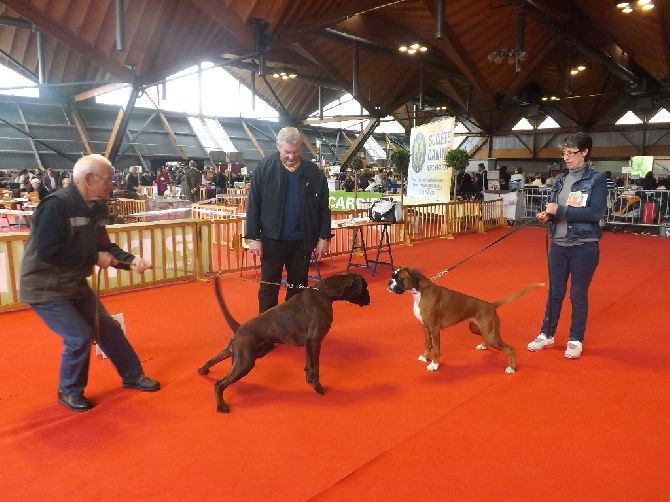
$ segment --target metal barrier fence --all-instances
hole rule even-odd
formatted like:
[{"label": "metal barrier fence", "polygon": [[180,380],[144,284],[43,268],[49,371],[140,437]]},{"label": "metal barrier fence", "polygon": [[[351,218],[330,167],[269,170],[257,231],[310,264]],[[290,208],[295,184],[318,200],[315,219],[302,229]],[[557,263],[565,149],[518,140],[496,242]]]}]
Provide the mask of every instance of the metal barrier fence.
[{"label": "metal barrier fence", "polygon": [[[612,230],[625,230],[633,232],[653,231],[669,237],[667,229],[670,225],[670,190],[637,190],[618,188],[609,190],[607,205],[607,210],[602,221],[603,227]],[[522,194],[522,203],[517,215],[517,219],[534,222],[536,213],[543,210],[549,198],[550,188],[544,187],[527,187],[517,192]]]},{"label": "metal barrier fence", "polygon": [[666,236],[665,229],[670,223],[670,190],[638,190],[616,189],[609,192],[607,212],[604,219],[604,225],[614,230],[621,230],[626,229],[632,231],[641,232],[657,229]]}]

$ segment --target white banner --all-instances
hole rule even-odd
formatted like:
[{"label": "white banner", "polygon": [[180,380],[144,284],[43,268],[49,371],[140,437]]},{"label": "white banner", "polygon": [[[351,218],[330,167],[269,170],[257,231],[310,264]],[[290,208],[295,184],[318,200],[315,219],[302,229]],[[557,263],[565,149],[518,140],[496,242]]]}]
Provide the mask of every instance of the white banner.
[{"label": "white banner", "polygon": [[450,201],[450,195],[452,179],[452,169],[445,166],[444,161],[447,152],[453,148],[455,119],[452,117],[430,123],[411,129],[410,142],[411,159],[408,174],[407,196],[435,201],[446,202]]}]

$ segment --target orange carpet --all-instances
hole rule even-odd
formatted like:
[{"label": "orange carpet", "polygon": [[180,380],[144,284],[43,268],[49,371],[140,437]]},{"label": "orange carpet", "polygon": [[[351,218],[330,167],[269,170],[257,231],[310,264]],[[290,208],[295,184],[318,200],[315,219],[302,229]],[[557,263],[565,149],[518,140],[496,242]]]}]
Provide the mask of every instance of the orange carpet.
[{"label": "orange carpet", "polygon": [[[212,283],[190,283],[104,298],[108,311],[124,313],[128,334],[150,376],[160,380],[164,388],[154,395],[121,388],[118,376],[108,360],[92,359],[87,395],[97,406],[83,414],[72,413],[55,402],[61,339],[49,332],[32,311],[0,314],[3,348],[0,361],[0,491],[3,500],[144,500],[326,501],[381,500],[517,501],[524,500],[658,501],[666,497],[670,444],[670,343],[666,296],[668,280],[667,261],[670,239],[607,233],[602,242],[602,258],[591,289],[590,316],[582,360],[564,360],[569,306],[564,309],[555,349],[531,354],[524,347],[538,333],[546,291],[539,289],[500,309],[503,339],[517,348],[518,374],[505,375],[506,357],[494,351],[475,351],[478,340],[463,324],[443,331],[441,369],[430,374],[417,359],[423,345],[421,328],[411,311],[411,297],[385,291],[391,268],[381,266],[373,279],[369,270],[355,270],[368,279],[373,303],[367,308],[336,302],[334,324],[323,344],[320,375],[327,394],[319,397],[304,380],[304,349],[280,346],[259,362],[249,375],[225,391],[231,414],[216,414],[213,381],[228,372],[230,361],[218,364],[206,378],[197,374],[197,367],[223,347],[230,335],[214,299]],[[437,283],[489,300],[503,298],[527,283],[546,281],[545,231],[526,227],[438,279]],[[393,248],[394,265],[412,265],[431,277],[487,245],[508,229]],[[233,275],[223,280],[226,299],[239,321],[255,315],[257,285]],[[322,262],[323,274],[345,271],[346,256]]]}]

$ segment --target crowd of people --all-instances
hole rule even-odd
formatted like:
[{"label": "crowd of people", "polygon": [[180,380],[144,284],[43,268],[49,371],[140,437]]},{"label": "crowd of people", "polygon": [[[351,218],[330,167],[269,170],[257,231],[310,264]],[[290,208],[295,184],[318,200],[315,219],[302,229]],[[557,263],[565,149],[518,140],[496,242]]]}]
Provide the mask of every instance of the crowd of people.
[{"label": "crowd of people", "polygon": [[[509,175],[507,166],[503,165],[496,169],[498,173],[498,179],[497,190],[513,190],[529,186],[538,187],[551,187],[553,182],[552,173],[524,173],[522,167],[516,167],[514,174]],[[456,196],[462,199],[478,199],[483,189],[487,189],[487,173],[484,163],[479,163],[477,172],[468,172],[464,167],[458,170],[455,178]],[[665,177],[655,176],[651,170],[643,178],[632,178],[625,180],[623,176],[612,177],[612,171],[605,171],[603,174],[607,181],[607,187],[611,190],[627,186],[638,189],[647,190],[661,190],[670,188],[670,176]]]},{"label": "crowd of people", "polygon": [[0,179],[4,180],[0,185],[3,188],[10,188],[14,187],[21,192],[36,192],[41,200],[62,186],[66,186],[70,183],[69,172],[65,171],[59,172],[51,168],[45,168],[41,167],[31,172],[27,169],[23,169],[15,176],[10,175],[6,172],[0,171]]},{"label": "crowd of people", "polygon": [[401,180],[400,177],[391,170],[374,166],[370,166],[357,171],[350,169],[339,173],[338,179],[341,189],[348,192],[361,191],[389,193],[399,193]]}]

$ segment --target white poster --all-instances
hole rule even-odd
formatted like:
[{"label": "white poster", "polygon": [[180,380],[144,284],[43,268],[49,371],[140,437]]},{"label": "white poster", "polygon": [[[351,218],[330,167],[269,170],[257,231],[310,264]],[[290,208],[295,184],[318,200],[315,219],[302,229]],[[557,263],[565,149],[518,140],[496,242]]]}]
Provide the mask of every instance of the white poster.
[{"label": "white poster", "polygon": [[453,147],[455,120],[453,117],[430,123],[411,129],[410,142],[410,148],[411,156],[408,174],[408,184],[407,193],[408,197],[413,197],[435,201],[446,202],[450,201],[450,196],[452,177],[452,169],[445,166],[444,161],[445,154]]}]

